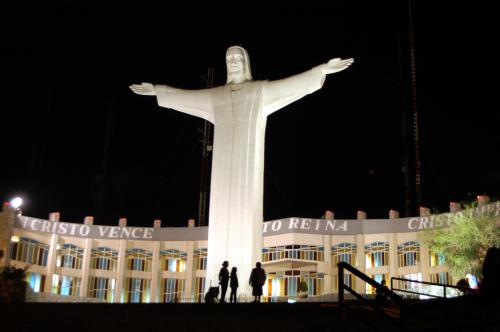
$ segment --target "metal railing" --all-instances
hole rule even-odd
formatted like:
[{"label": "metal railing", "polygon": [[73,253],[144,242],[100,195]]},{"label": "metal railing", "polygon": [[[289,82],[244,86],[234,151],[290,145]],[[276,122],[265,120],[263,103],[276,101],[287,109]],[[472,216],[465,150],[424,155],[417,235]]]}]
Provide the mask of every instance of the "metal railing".
[{"label": "metal railing", "polygon": [[[445,284],[442,284],[430,282],[408,279],[404,278],[392,277],[391,280],[391,290],[394,291],[407,293],[412,294],[425,296],[437,298],[447,298],[447,289],[456,289],[464,293],[477,293],[476,289]],[[417,283],[421,285],[425,285],[437,287],[442,287],[443,291],[443,295],[442,296],[434,294],[426,293],[422,293],[416,292],[403,287],[403,289],[394,287],[394,281],[402,281],[406,283]]]},{"label": "metal railing", "polygon": [[[345,308],[349,309],[362,320],[366,324],[375,330],[379,330],[375,325],[360,314],[357,313],[344,299],[344,291],[348,291],[350,293],[356,298],[370,307],[376,312],[387,319],[402,331],[405,329],[404,320],[404,313],[405,303],[403,298],[385,286],[377,282],[357,269],[345,262],[340,262],[336,265],[338,266],[339,290],[338,299],[339,304],[340,320],[343,325],[345,322]],[[349,271],[353,275],[375,288],[377,293],[388,297],[396,305],[399,310],[399,317],[395,317],[390,315],[382,309],[375,303],[369,301],[363,296],[355,291],[348,285],[344,283],[344,270]]]}]

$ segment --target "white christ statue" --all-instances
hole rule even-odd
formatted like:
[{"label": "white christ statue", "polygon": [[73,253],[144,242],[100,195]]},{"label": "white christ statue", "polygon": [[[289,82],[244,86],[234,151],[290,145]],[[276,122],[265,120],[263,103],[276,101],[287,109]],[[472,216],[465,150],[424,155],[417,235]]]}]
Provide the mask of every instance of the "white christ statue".
[{"label": "white christ statue", "polygon": [[336,58],[300,74],[276,81],[256,81],[252,79],[248,54],[242,47],[232,46],[226,51],[227,83],[223,86],[198,90],[183,90],[164,85],[146,83],[130,85],[130,89],[135,93],[142,95],[155,95],[160,106],[199,117],[211,122],[214,126],[213,160],[212,165],[208,235],[208,253],[206,277],[206,287],[218,285],[218,274],[222,263],[227,260],[230,265],[238,268],[240,287],[239,293],[250,298],[251,292],[248,282],[252,268],[261,260],[263,215],[263,190],[265,129],[268,116],[291,103],[321,88],[326,75],[344,70],[353,63],[353,59],[344,59]]}]

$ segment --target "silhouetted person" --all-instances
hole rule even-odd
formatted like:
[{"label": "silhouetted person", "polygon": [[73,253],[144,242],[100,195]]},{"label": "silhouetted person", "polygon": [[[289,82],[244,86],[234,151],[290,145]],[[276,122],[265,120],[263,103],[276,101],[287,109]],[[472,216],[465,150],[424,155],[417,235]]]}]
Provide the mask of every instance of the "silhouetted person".
[{"label": "silhouetted person", "polygon": [[236,267],[232,267],[230,278],[230,286],[231,290],[230,297],[230,303],[236,303],[237,301],[237,289],[239,286],[239,284],[237,274],[237,269]]},{"label": "silhouetted person", "polygon": [[228,265],[228,261],[224,261],[220,270],[219,275],[219,284],[221,287],[221,296],[220,303],[226,303],[225,298],[228,286],[229,280],[229,270],[227,269]]},{"label": "silhouetted person", "polygon": [[219,294],[219,287],[210,287],[208,291],[205,296],[205,303],[209,303],[210,304],[215,303],[215,301],[217,298]]},{"label": "silhouetted person", "polygon": [[490,247],[487,252],[483,263],[482,272],[483,278],[480,287],[479,291],[485,298],[492,299],[498,299],[500,296],[500,249],[496,247]]},{"label": "silhouetted person", "polygon": [[264,284],[266,280],[266,275],[265,270],[261,267],[261,263],[257,262],[255,267],[252,271],[251,273],[249,282],[252,288],[252,294],[254,297],[254,301],[252,302],[256,303],[260,302],[260,298],[262,295],[262,287]]},{"label": "silhouetted person", "polygon": [[468,279],[469,278],[462,278],[456,283],[456,287],[465,294],[470,294],[470,285]]},{"label": "silhouetted person", "polygon": [[[387,294],[383,292],[381,288],[378,288],[376,291],[376,296],[375,301],[378,306],[386,306],[388,301]],[[387,289],[386,282],[386,280],[382,278],[381,283],[383,289]]]}]

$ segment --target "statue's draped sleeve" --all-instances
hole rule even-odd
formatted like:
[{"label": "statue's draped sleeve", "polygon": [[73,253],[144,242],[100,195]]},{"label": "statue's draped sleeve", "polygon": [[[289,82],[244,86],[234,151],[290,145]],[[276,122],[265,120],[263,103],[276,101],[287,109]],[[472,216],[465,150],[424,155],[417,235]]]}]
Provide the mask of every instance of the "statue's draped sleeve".
[{"label": "statue's draped sleeve", "polygon": [[295,101],[303,97],[320,89],[324,83],[325,75],[320,68],[323,66],[317,66],[305,72],[280,80],[266,82],[263,93],[263,100],[262,104],[263,110],[263,115],[267,116]]},{"label": "statue's draped sleeve", "polygon": [[210,91],[209,89],[195,90],[187,90],[174,88],[164,85],[155,85],[158,105],[164,107],[174,109],[174,110],[202,118],[214,124],[214,116],[213,105]]}]

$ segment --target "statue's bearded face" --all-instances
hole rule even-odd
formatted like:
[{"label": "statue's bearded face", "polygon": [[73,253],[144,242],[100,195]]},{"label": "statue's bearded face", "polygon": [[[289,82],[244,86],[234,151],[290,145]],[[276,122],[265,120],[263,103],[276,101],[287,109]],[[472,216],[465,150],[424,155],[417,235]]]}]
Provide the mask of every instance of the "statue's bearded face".
[{"label": "statue's bearded face", "polygon": [[227,83],[239,84],[248,81],[252,80],[250,69],[250,61],[247,52],[242,48],[238,46],[233,46],[227,49],[226,55],[227,75]]},{"label": "statue's bearded face", "polygon": [[244,54],[238,49],[231,49],[228,53],[226,57],[227,69],[229,74],[233,76],[234,75],[238,76],[239,75],[244,75],[245,59]]}]

